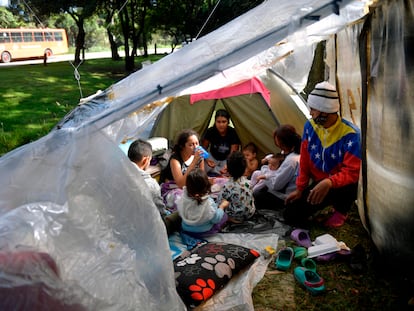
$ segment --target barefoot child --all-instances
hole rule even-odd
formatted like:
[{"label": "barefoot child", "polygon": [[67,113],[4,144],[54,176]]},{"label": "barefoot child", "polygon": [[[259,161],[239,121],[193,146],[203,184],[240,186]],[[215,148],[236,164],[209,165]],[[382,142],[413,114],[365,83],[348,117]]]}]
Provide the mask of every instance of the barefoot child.
[{"label": "barefoot child", "polygon": [[249,179],[254,171],[258,169],[259,162],[257,158],[257,152],[258,150],[256,145],[252,142],[251,142],[244,146],[242,151],[244,156],[246,160],[246,169],[244,175],[245,176]]}]

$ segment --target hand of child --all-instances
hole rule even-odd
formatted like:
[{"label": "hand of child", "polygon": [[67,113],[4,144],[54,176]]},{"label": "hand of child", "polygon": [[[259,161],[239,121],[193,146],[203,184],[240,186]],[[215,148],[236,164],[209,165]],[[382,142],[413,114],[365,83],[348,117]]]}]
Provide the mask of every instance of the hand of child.
[{"label": "hand of child", "polygon": [[220,174],[222,174],[222,175],[226,176],[228,172],[227,167],[226,165],[225,167],[220,170]]},{"label": "hand of child", "polygon": [[223,199],[219,206],[219,208],[223,209],[223,210],[227,208],[229,205],[230,204],[229,201],[228,201],[224,199]]}]

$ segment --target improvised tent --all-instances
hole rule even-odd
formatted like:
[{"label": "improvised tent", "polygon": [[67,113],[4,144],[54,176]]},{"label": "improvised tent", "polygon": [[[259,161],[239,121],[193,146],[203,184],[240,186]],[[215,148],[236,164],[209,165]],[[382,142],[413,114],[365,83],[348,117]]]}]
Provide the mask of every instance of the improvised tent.
[{"label": "improvised tent", "polygon": [[[242,146],[253,141],[259,148],[258,154],[259,158],[274,151],[272,134],[276,127],[283,123],[291,123],[301,133],[306,117],[292,98],[286,90],[282,89],[283,83],[275,73],[269,72],[266,81],[267,87],[257,78],[247,80],[222,88],[201,93],[180,96],[173,99],[158,116],[150,133],[149,137],[166,137],[171,143],[181,129],[191,128],[201,134],[205,132],[216,109],[223,107],[229,112],[233,124],[241,140]],[[306,107],[304,103],[301,104]]]},{"label": "improvised tent", "polygon": [[[145,135],[158,114],[167,107],[163,103],[146,110],[147,105],[161,100],[166,97],[206,92],[255,77],[265,80],[270,68],[289,83],[298,92],[303,91],[312,68],[317,42],[326,41],[321,77],[337,85],[341,98],[341,114],[360,126],[363,134],[363,164],[358,205],[361,217],[379,250],[395,259],[410,263],[414,258],[413,242],[414,182],[413,164],[414,144],[413,107],[410,103],[413,82],[412,57],[414,17],[412,1],[383,1],[372,8],[368,15],[363,1],[285,0],[265,2],[244,15],[154,64],[142,69],[97,95],[87,99],[73,111],[50,133],[37,141],[19,148],[0,158],[0,241],[2,250],[28,249],[48,252],[60,267],[60,279],[41,277],[39,281],[49,285],[46,292],[62,300],[90,310],[185,310],[175,290],[173,272],[164,228],[143,184],[131,168],[131,164],[117,145],[126,138]],[[240,309],[253,310],[252,303],[233,299]],[[10,289],[19,289],[23,281],[18,278],[9,278]],[[7,295],[1,300],[6,303],[15,296]],[[413,269],[409,263],[404,269]]]}]

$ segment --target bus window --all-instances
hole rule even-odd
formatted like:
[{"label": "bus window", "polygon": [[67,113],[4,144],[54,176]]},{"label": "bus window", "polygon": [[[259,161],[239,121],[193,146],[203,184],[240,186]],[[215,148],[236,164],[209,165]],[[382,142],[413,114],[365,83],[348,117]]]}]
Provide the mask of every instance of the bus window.
[{"label": "bus window", "polygon": [[24,42],[31,42],[33,41],[33,37],[31,32],[24,32],[23,34],[23,38]]},{"label": "bus window", "polygon": [[9,43],[10,41],[10,36],[8,32],[0,32],[0,43]]},{"label": "bus window", "polygon": [[43,32],[34,32],[34,41],[38,42],[42,42],[44,40],[43,37]]},{"label": "bus window", "polygon": [[12,32],[11,35],[12,42],[22,42],[22,36],[21,32]]},{"label": "bus window", "polygon": [[54,32],[55,41],[63,41],[63,39],[62,32]]},{"label": "bus window", "polygon": [[53,38],[53,33],[51,32],[46,32],[44,33],[45,35],[45,41],[54,41]]}]

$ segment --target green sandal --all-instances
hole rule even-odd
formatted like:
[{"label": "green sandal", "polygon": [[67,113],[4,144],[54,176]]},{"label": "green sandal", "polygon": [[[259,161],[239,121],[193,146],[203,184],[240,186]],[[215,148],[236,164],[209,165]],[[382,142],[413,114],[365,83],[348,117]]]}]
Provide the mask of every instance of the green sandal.
[{"label": "green sandal", "polygon": [[301,265],[305,268],[314,272],[316,272],[316,265],[315,261],[309,258],[303,258],[301,261]]},{"label": "green sandal", "polygon": [[318,295],[324,292],[325,290],[324,280],[315,272],[311,270],[307,269],[303,267],[296,267],[294,270],[294,275],[296,280],[307,290],[313,295]]},{"label": "green sandal", "polygon": [[291,265],[294,254],[294,252],[292,248],[290,247],[285,247],[278,252],[275,264],[276,265],[276,269],[284,271],[288,269]]},{"label": "green sandal", "polygon": [[301,247],[299,246],[297,247],[293,247],[294,253],[294,258],[300,260],[307,257],[307,249],[305,247]]}]

